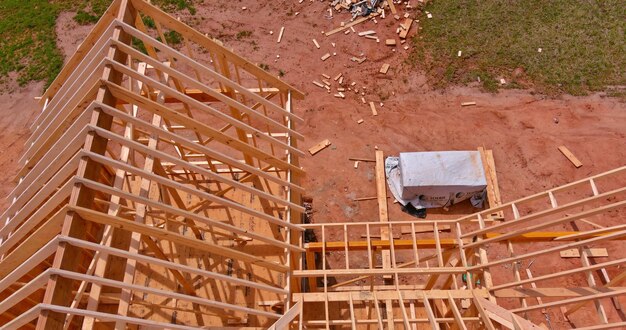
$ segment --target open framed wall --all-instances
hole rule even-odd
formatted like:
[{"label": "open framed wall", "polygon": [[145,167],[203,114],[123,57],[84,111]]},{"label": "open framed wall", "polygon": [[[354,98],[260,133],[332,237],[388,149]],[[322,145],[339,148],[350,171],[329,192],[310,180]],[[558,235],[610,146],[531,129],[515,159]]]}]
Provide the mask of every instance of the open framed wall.
[{"label": "open framed wall", "polygon": [[[625,326],[626,318],[622,309],[626,296],[623,247],[626,233],[623,223],[626,200],[626,166],[507,203],[494,202],[487,210],[452,220],[389,221],[385,219],[387,199],[383,189],[379,189],[379,206],[381,221],[307,224],[301,226],[314,233],[314,239],[305,243],[307,263],[292,275],[307,281],[307,292],[295,295],[294,299],[303,302],[303,315],[294,324],[301,322],[304,327],[368,329],[526,329],[559,328],[551,323],[563,318],[569,321],[568,327],[591,329],[619,328]],[[500,200],[492,186],[489,193],[491,200]],[[607,255],[593,255],[598,250],[607,250]]]}]

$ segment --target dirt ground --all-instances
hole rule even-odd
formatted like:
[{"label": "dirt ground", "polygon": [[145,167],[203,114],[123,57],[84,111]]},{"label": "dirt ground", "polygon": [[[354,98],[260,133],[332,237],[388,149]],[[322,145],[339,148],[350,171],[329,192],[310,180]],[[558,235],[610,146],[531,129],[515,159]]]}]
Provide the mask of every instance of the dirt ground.
[{"label": "dirt ground", "polygon": [[[299,129],[307,138],[301,148],[307,149],[323,139],[329,138],[333,146],[301,161],[307,172],[304,184],[313,201],[316,222],[377,220],[377,205],[375,201],[354,202],[353,198],[376,196],[374,163],[363,163],[355,170],[349,157],[373,158],[376,146],[388,156],[406,151],[475,150],[479,145],[493,150],[503,200],[508,201],[626,164],[626,103],[600,95],[547,97],[524,90],[503,90],[496,94],[485,93],[471,86],[434,90],[428,84],[425,73],[404,64],[410,50],[384,45],[384,39],[393,37],[400,22],[391,17],[358,25],[355,31],[376,30],[381,43],[355,35],[340,33],[327,37],[322,34],[350,18],[345,13],[329,18],[325,1],[246,1],[217,1],[210,5],[197,5],[198,12],[192,26],[202,32],[217,37],[240,54],[257,63],[268,64],[273,74],[285,73],[283,79],[307,94],[305,100],[297,102],[295,112],[306,120]],[[0,197],[9,194],[14,185],[12,179],[32,122],[40,110],[33,98],[42,92],[42,83],[35,83],[0,96],[0,170],[6,174],[0,178]],[[57,30],[60,47],[66,55],[71,54],[90,29],[74,24],[71,13],[60,16]],[[354,91],[346,91],[345,99],[335,98],[337,83],[332,80],[332,94],[312,84],[313,80],[322,81],[322,73],[333,77],[342,72],[348,85],[355,81],[359,92],[365,91],[365,101],[375,101],[379,116],[372,116],[370,109]],[[561,145],[567,146],[585,165],[577,169],[556,149]],[[414,219],[390,202],[389,211],[391,220]],[[378,72],[384,62],[392,67],[386,75]],[[361,65],[349,60],[352,56],[368,58]],[[236,39],[240,31],[252,31],[251,37]],[[281,42],[277,44],[277,37],[282,25],[286,29]],[[324,62],[319,58],[326,53],[337,53]],[[477,106],[461,107],[461,102],[475,101]],[[315,37],[322,49],[316,49],[312,41]],[[4,208],[10,202],[3,199],[0,208]],[[415,24],[409,36],[416,34]]]}]

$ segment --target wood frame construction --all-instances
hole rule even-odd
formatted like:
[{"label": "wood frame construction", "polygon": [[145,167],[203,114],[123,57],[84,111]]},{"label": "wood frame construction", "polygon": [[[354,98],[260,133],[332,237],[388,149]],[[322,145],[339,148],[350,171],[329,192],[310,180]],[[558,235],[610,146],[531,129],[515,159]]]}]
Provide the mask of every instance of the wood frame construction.
[{"label": "wood frame construction", "polygon": [[[399,328],[414,329],[535,329],[550,328],[550,319],[565,317],[573,328],[603,329],[624,327],[626,319],[621,307],[626,297],[626,273],[623,269],[626,260],[621,252],[626,236],[626,227],[623,223],[626,201],[626,166],[505,204],[500,203],[494,160],[490,151],[480,148],[489,184],[488,193],[491,208],[474,214],[450,220],[389,221],[385,212],[387,203],[382,152],[377,151],[377,180],[380,222],[354,222],[307,224],[301,226],[314,233],[315,240],[305,242],[306,262],[292,275],[307,281],[306,292],[294,295],[294,300],[304,302],[303,315],[298,321],[305,327],[368,329]],[[611,247],[618,253],[598,262],[589,255],[590,247]],[[574,249],[579,252],[579,262],[560,262],[559,252]],[[532,264],[550,264],[549,271],[533,272]],[[570,286],[574,281],[585,282],[583,286]],[[576,316],[583,308],[587,313]],[[492,276],[495,269],[499,276]]]},{"label": "wood frame construction", "polygon": [[[7,209],[0,217],[0,329],[312,329],[396,329],[536,329],[556,315],[565,315],[574,326],[593,330],[626,326],[622,305],[626,296],[623,248],[626,231],[623,208],[626,204],[626,166],[508,203],[501,203],[492,152],[479,147],[488,180],[489,209],[457,219],[398,221],[389,218],[383,151],[376,151],[376,181],[379,222],[303,223],[300,157],[306,155],[297,148],[303,137],[295,127],[304,121],[294,113],[294,102],[304,94],[143,0],[115,0],[42,98],[42,112],[34,122]],[[560,251],[577,249],[578,261],[558,262]],[[609,258],[594,260],[591,247],[611,247]],[[169,45],[170,35],[178,34],[183,45]],[[550,269],[530,267],[534,264],[552,264]]]},{"label": "wood frame construction", "polygon": [[[42,111],[31,127],[33,135],[28,139],[8,209],[3,213],[0,233],[0,329],[28,328],[47,329],[137,328],[260,327],[269,327],[295,306],[290,294],[299,283],[290,277],[291,265],[304,250],[299,240],[304,229],[298,226],[302,214],[300,177],[304,174],[297,160],[305,154],[297,148],[303,137],[294,127],[304,121],[293,112],[295,100],[304,98],[301,92],[153,6],[141,0],[115,0],[42,98]],[[277,300],[275,306],[258,306],[260,300]],[[175,34],[183,44],[171,45],[170,38]]]}]

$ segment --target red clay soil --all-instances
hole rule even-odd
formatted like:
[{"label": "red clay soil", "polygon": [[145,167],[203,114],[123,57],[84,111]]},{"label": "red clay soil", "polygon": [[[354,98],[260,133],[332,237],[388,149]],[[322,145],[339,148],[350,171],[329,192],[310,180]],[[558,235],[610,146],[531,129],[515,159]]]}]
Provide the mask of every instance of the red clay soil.
[{"label": "red clay soil", "polygon": [[[548,97],[521,90],[504,90],[496,94],[485,93],[473,87],[458,87],[445,90],[431,90],[424,73],[405,64],[408,53],[399,42],[397,47],[384,46],[384,39],[396,37],[395,31],[400,22],[391,17],[358,25],[355,31],[376,30],[381,42],[342,32],[326,38],[321,32],[330,30],[350,17],[345,13],[328,18],[327,2],[312,1],[215,1],[210,5],[197,5],[198,12],[195,19],[181,13],[181,18],[200,31],[220,39],[228,46],[254,62],[268,64],[273,75],[284,71],[284,80],[306,93],[306,99],[296,103],[296,113],[306,120],[299,129],[307,138],[301,148],[307,149],[323,139],[330,139],[332,146],[301,161],[307,172],[304,184],[313,201],[316,222],[378,220],[376,201],[353,202],[353,198],[376,196],[374,163],[363,163],[355,170],[349,157],[374,158],[375,145],[388,156],[404,151],[475,150],[479,145],[493,150],[503,200],[508,201],[626,164],[626,105],[618,100],[597,95],[582,97]],[[10,180],[17,171],[15,166],[29,132],[28,126],[40,110],[33,98],[41,93],[41,84],[32,84],[11,94],[0,95],[0,170],[5,173],[0,181],[0,195],[7,195],[15,185]],[[59,19],[57,31],[60,46],[66,55],[72,54],[89,28],[77,27],[71,20],[72,15],[66,14]],[[341,72],[347,87],[354,81],[359,92],[366,91],[364,98],[377,104],[378,116],[372,116],[370,109],[354,91],[345,91],[345,99],[335,98],[337,84],[334,80],[331,94],[313,84],[313,80],[321,81],[323,73],[333,77]],[[561,145],[567,146],[585,165],[577,169],[556,149]],[[391,220],[414,219],[390,203]],[[533,271],[540,274],[549,272],[551,264],[533,265]],[[552,325],[556,330],[563,318],[552,314]],[[385,62],[392,67],[386,75],[377,73]],[[252,35],[237,41],[237,32],[252,31]],[[349,60],[352,56],[368,58],[361,65]],[[461,107],[461,102],[475,101],[477,106]],[[276,42],[282,25],[285,30],[281,43]],[[324,61],[319,58],[326,53],[337,54]],[[322,49],[316,49],[312,41],[315,37]],[[10,201],[2,200],[0,208],[4,208]],[[416,34],[415,25],[409,36]]]}]

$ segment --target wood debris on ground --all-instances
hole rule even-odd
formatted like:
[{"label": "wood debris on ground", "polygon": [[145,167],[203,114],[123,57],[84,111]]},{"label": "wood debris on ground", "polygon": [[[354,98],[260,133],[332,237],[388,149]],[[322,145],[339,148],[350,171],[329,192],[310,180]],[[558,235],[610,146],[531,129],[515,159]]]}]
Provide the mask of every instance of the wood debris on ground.
[{"label": "wood debris on ground", "polygon": [[308,150],[311,155],[314,155],[318,153],[332,144],[329,139],[324,139],[312,147]]},{"label": "wood debris on ground", "polygon": [[[364,39],[371,40],[381,44],[387,51],[396,52],[398,47],[405,50],[411,49],[406,41],[411,35],[411,31],[418,31],[415,27],[420,20],[414,20],[415,9],[410,3],[397,0],[368,0],[364,1],[346,0],[329,0],[325,2],[329,5],[322,13],[325,18],[333,21],[335,27],[329,31],[322,31],[322,34],[328,37],[343,32],[345,36],[335,36],[333,40],[322,43],[315,39],[312,39],[315,48],[322,51],[320,59],[325,62],[332,57],[344,58],[342,52],[341,44],[337,41],[343,38],[361,38],[362,42],[371,42]],[[364,86],[357,86],[356,82],[344,81],[343,73],[339,73],[330,80],[331,75],[324,74],[322,79],[312,81],[315,86],[326,89],[328,93],[338,99],[352,99],[348,96],[353,93],[360,97],[363,104],[368,105],[373,116],[378,116],[376,101],[365,100],[371,91]],[[358,54],[352,54],[346,59],[361,65],[368,59],[367,54],[362,53]],[[379,63],[378,72],[374,71],[372,74],[378,73],[387,75],[393,63]],[[388,23],[377,25],[378,21],[386,19]],[[363,66],[368,70],[372,67],[369,63]],[[391,31],[382,31],[386,28],[391,28]],[[333,52],[328,52],[332,44]],[[360,119],[356,122],[360,124],[364,121]],[[375,62],[381,61],[377,58]]]}]

